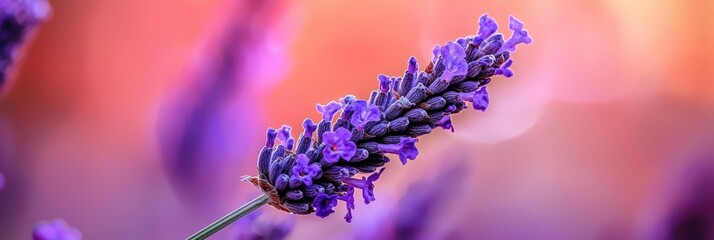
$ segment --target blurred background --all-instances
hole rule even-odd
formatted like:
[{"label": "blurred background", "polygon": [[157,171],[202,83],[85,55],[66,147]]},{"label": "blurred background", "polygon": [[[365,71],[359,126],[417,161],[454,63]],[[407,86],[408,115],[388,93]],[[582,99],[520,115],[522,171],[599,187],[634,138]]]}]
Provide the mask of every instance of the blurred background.
[{"label": "blurred background", "polygon": [[[7,239],[29,239],[36,222],[61,218],[81,232],[84,239],[182,239],[260,193],[251,184],[240,182],[241,176],[255,174],[255,159],[264,141],[264,129],[288,124],[299,130],[304,117],[319,118],[314,106],[351,94],[364,99],[377,85],[377,74],[402,74],[411,55],[424,62],[431,58],[431,47],[477,32],[478,16],[487,12],[497,20],[506,36],[509,14],[522,20],[535,42],[521,46],[513,57],[514,78],[497,78],[490,84],[491,106],[487,112],[467,111],[454,118],[456,132],[439,131],[420,139],[420,158],[404,166],[392,162],[376,189],[377,201],[367,207],[359,200],[352,224],[344,223],[342,206],[328,219],[299,215],[289,239],[376,239],[400,236],[400,212],[428,208],[423,204],[408,204],[409,194],[427,195],[436,212],[423,215],[419,235],[401,239],[708,239],[714,237],[714,1],[616,0],[582,1],[549,0],[513,1],[366,1],[208,0],[49,1],[51,13],[19,50],[0,99],[0,234]],[[414,193],[415,184],[449,185],[448,191]],[[236,226],[217,234],[215,239],[232,239]],[[280,212],[266,207],[262,214],[284,219]],[[456,179],[445,173],[455,164],[461,170]]]}]

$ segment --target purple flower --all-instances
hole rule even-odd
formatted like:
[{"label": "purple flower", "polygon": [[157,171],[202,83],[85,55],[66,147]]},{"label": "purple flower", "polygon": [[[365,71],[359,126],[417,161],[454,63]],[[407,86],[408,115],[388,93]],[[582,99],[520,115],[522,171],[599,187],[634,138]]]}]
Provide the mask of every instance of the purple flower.
[{"label": "purple flower", "polygon": [[330,195],[323,193],[321,193],[317,195],[312,203],[312,205],[315,210],[318,217],[324,218],[335,212],[333,209],[337,204],[337,195]]},{"label": "purple flower", "polygon": [[463,101],[468,101],[473,103],[473,108],[477,110],[484,111],[486,110],[489,105],[489,98],[487,90],[485,86],[483,86],[476,90],[475,92],[471,93],[460,93],[459,95],[459,99]]},{"label": "purple flower", "polygon": [[493,18],[489,17],[488,14],[484,14],[480,17],[479,22],[479,28],[477,34],[477,36],[473,38],[473,43],[477,46],[482,42],[489,37],[494,33],[495,33],[498,28],[498,26],[496,22]]},{"label": "purple flower", "polygon": [[497,75],[502,75],[509,78],[513,76],[514,74],[510,67],[512,63],[512,59],[511,61],[510,59],[505,62],[497,69],[496,69],[494,74]]},{"label": "purple flower", "polygon": [[333,132],[325,132],[323,135],[323,140],[326,146],[323,151],[324,159],[330,163],[334,163],[338,161],[342,158],[348,160],[352,158],[356,152],[356,144],[350,140],[353,134],[348,130],[344,128],[340,128]]},{"label": "purple flower", "polygon": [[379,74],[378,76],[379,84],[379,91],[383,93],[385,93],[389,92],[390,86],[392,82],[392,81],[389,76],[387,76],[383,74]]},{"label": "purple flower", "polygon": [[0,191],[4,186],[5,182],[5,178],[3,174],[1,172],[0,175]]},{"label": "purple flower", "polygon": [[35,30],[36,26],[48,16],[50,11],[50,5],[44,0],[2,0],[0,3],[0,90],[2,90],[5,84],[9,79],[10,72],[14,63],[17,59],[19,50],[27,41],[27,37],[31,32]]},{"label": "purple flower", "polygon": [[450,42],[445,46],[440,49],[441,55],[444,60],[445,70],[441,77],[442,80],[450,81],[454,76],[467,74],[466,73],[468,69],[468,65],[465,59],[466,54],[464,48],[460,45],[456,43]]},{"label": "purple flower", "polygon": [[82,238],[80,232],[76,229],[68,226],[65,221],[58,219],[48,222],[41,222],[37,224],[33,230],[32,237],[33,235],[33,240],[79,240]]},{"label": "purple flower", "polygon": [[521,43],[528,44],[532,42],[532,38],[529,36],[527,31],[523,29],[523,23],[514,17],[510,15],[509,29],[513,30],[511,38],[506,41],[499,52],[505,52],[503,51],[514,52],[516,49],[516,45]]},{"label": "purple flower", "polygon": [[350,186],[356,188],[362,189],[363,193],[363,197],[366,205],[372,201],[376,200],[374,193],[374,182],[379,179],[380,175],[386,168],[382,168],[379,172],[375,172],[366,178],[362,176],[362,179],[358,179],[350,178],[341,180]]},{"label": "purple flower", "polygon": [[230,239],[251,240],[281,240],[286,238],[292,230],[295,224],[295,218],[291,216],[281,219],[269,218],[263,217],[262,213],[259,209],[242,218],[238,223],[237,221],[235,236]]},{"label": "purple flower", "polygon": [[352,212],[355,208],[354,199],[354,187],[352,186],[348,186],[345,195],[341,196],[338,197],[339,200],[345,201],[347,210],[347,213],[344,218],[348,223],[351,222],[352,218]]},{"label": "purple flower", "polygon": [[320,165],[316,163],[309,164],[310,160],[305,154],[298,154],[297,157],[296,164],[292,170],[292,174],[291,178],[298,180],[302,182],[307,186],[312,185],[312,179],[317,176],[318,176],[321,171]]},{"label": "purple flower", "polygon": [[[336,200],[345,201],[347,208],[346,221],[351,222],[354,205],[354,188],[361,188],[365,204],[374,201],[374,183],[380,176],[390,159],[386,154],[396,154],[403,164],[416,158],[419,152],[415,144],[420,136],[427,134],[440,127],[454,131],[452,116],[465,109],[467,102],[472,102],[475,109],[483,111],[488,107],[489,97],[485,86],[490,83],[495,75],[510,75],[511,55],[509,51],[498,52],[504,42],[501,34],[494,34],[497,25],[485,14],[480,21],[480,29],[476,37],[463,37],[442,47],[435,46],[432,62],[423,71],[419,71],[416,58],[411,57],[403,77],[392,77],[382,74],[378,75],[379,87],[371,93],[368,101],[349,95],[326,106],[318,105],[318,110],[323,113],[323,120],[317,126],[317,141],[305,135],[313,133],[314,123],[309,123],[299,140],[297,151],[286,151],[284,147],[262,149],[258,163],[259,176],[246,178],[271,196],[271,205],[279,209],[297,214],[309,214],[316,210],[318,216],[324,217],[332,213]],[[482,43],[476,48],[469,43],[475,38]],[[332,123],[333,114],[339,114],[338,118]],[[287,138],[289,134],[284,134],[280,139]],[[468,58],[464,48],[469,48]]]},{"label": "purple flower", "polygon": [[454,128],[452,124],[451,118],[449,115],[445,115],[438,123],[438,125],[444,129],[452,130],[450,131],[453,132],[454,132]]},{"label": "purple flower", "polygon": [[381,120],[381,113],[378,107],[374,106],[369,106],[366,100],[356,100],[347,107],[350,108],[354,111],[349,122],[353,125],[358,129],[363,129],[366,124],[372,121],[377,121]]},{"label": "purple flower", "polygon": [[[469,167],[462,157],[468,154],[457,151],[444,159],[444,163],[438,168],[438,175],[434,178],[429,180],[423,179],[410,185],[405,193],[398,202],[399,207],[391,217],[393,218],[396,234],[402,236],[406,239],[414,239],[421,235],[433,230],[430,226],[432,222],[439,219],[444,210],[453,209],[452,203],[455,200],[454,193],[461,191],[464,184],[463,178],[466,176]],[[449,166],[447,162],[457,161]]]},{"label": "purple flower", "polygon": [[400,161],[404,164],[406,164],[407,160],[411,160],[415,159],[418,154],[418,150],[414,144],[419,140],[415,138],[402,138],[398,144],[378,144],[378,148],[380,152],[395,154],[399,155]]},{"label": "purple flower", "polygon": [[339,111],[342,107],[342,105],[334,101],[330,101],[327,105],[323,105],[317,104],[317,111],[321,113],[323,116],[323,120],[327,122],[330,122],[337,111]]}]

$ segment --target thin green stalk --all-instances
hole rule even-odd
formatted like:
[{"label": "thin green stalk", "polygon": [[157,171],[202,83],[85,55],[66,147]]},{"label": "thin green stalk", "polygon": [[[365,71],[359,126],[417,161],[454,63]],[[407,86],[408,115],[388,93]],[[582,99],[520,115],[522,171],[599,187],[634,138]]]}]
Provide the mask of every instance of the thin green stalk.
[{"label": "thin green stalk", "polygon": [[205,239],[210,236],[253,211],[264,205],[268,203],[269,198],[266,194],[262,194],[262,195],[256,198],[235,210],[199,231],[187,238],[187,240],[201,240]]}]

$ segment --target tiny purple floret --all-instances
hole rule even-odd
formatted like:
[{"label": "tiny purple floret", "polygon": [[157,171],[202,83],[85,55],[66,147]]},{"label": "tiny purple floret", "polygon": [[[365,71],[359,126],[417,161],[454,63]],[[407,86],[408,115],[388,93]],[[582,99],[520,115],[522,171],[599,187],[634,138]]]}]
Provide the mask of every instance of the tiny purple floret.
[{"label": "tiny purple floret", "polygon": [[322,171],[318,163],[309,164],[309,158],[304,154],[299,154],[297,157],[296,163],[292,170],[292,174],[291,178],[296,179],[303,182],[307,186],[312,185],[312,179],[318,175]]},{"label": "tiny purple floret", "polygon": [[304,129],[305,136],[311,137],[316,129],[317,129],[317,125],[309,118],[308,118],[304,120],[302,125]]},{"label": "tiny purple floret", "polygon": [[348,223],[350,223],[352,219],[352,212],[355,208],[354,199],[354,187],[352,186],[348,186],[347,190],[345,195],[341,196],[338,197],[339,200],[345,201],[347,210],[347,213],[344,218]]},{"label": "tiny purple floret", "polygon": [[339,128],[334,132],[328,131],[323,134],[323,140],[326,146],[323,151],[324,160],[330,163],[334,163],[338,161],[342,158],[348,160],[352,158],[356,152],[356,144],[351,141],[352,133],[348,130],[344,128]]},{"label": "tiny purple floret", "polygon": [[320,194],[316,196],[314,202],[313,200],[312,206],[315,210],[318,217],[324,218],[335,212],[333,209],[337,204],[337,195],[329,195],[324,193],[320,193]]},{"label": "tiny purple floret", "polygon": [[513,63],[511,59],[510,59],[505,62],[499,68],[495,70],[494,74],[497,75],[502,75],[508,78],[512,77],[514,74],[510,67],[512,64]]},{"label": "tiny purple floret", "polygon": [[358,129],[363,129],[366,124],[372,121],[377,121],[381,120],[381,112],[377,106],[371,106],[364,100],[357,100],[348,106],[353,110],[353,114],[351,116],[350,123]]},{"label": "tiny purple floret", "polygon": [[523,23],[514,17],[510,16],[509,28],[513,31],[511,38],[506,41],[502,47],[499,52],[503,52],[506,51],[511,52],[515,52],[516,48],[516,45],[521,43],[528,44],[532,42],[532,38],[528,34],[527,30],[523,30]]},{"label": "tiny purple floret", "polygon": [[465,59],[465,52],[464,48],[460,45],[452,42],[448,42],[446,46],[442,47],[440,50],[442,56],[444,60],[445,70],[441,77],[442,80],[450,81],[454,76],[466,74],[468,69],[468,64]]},{"label": "tiny purple floret", "polygon": [[317,104],[317,111],[321,113],[323,116],[323,120],[327,122],[330,122],[337,111],[339,111],[342,107],[342,105],[334,101],[330,101],[327,105],[323,105]]},{"label": "tiny purple floret", "polygon": [[454,129],[451,118],[448,114],[447,116],[444,116],[438,123],[438,125],[444,129],[451,130],[451,132],[454,132]]},{"label": "tiny purple floret", "polygon": [[385,169],[386,168],[382,168],[379,172],[375,172],[366,178],[362,176],[362,179],[358,179],[350,178],[341,180],[352,187],[362,189],[363,193],[363,197],[366,205],[368,204],[376,199],[374,195],[374,182],[379,179],[380,176]]},{"label": "tiny purple floret", "polygon": [[397,154],[399,156],[400,160],[403,164],[406,164],[407,160],[414,160],[418,154],[418,150],[415,145],[416,141],[417,143],[419,139],[406,137],[407,138],[402,138],[398,144],[378,144],[378,150],[385,153]]},{"label": "tiny purple floret", "polygon": [[477,36],[473,39],[473,43],[477,46],[486,39],[496,32],[498,28],[498,26],[496,22],[493,18],[489,17],[488,14],[484,14],[480,17],[479,22],[479,28],[477,34]]},{"label": "tiny purple floret", "polygon": [[459,99],[463,101],[468,101],[473,103],[473,107],[477,110],[484,111],[488,108],[489,104],[489,98],[487,90],[485,86],[483,86],[476,90],[475,92],[471,93],[460,93],[459,95]]}]

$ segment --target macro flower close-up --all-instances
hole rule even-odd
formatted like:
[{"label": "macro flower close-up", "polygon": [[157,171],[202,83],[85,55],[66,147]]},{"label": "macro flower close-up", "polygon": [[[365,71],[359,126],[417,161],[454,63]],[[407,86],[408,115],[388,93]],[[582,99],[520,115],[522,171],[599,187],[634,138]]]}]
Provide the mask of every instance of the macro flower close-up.
[{"label": "macro flower close-up", "polygon": [[690,1],[597,0],[584,2],[515,0],[485,2],[460,0],[370,1],[204,0],[108,1],[0,0],[0,239],[78,240],[83,239],[253,239],[257,240],[328,239],[710,239],[714,237],[712,190],[714,125],[714,57],[714,3]]}]

